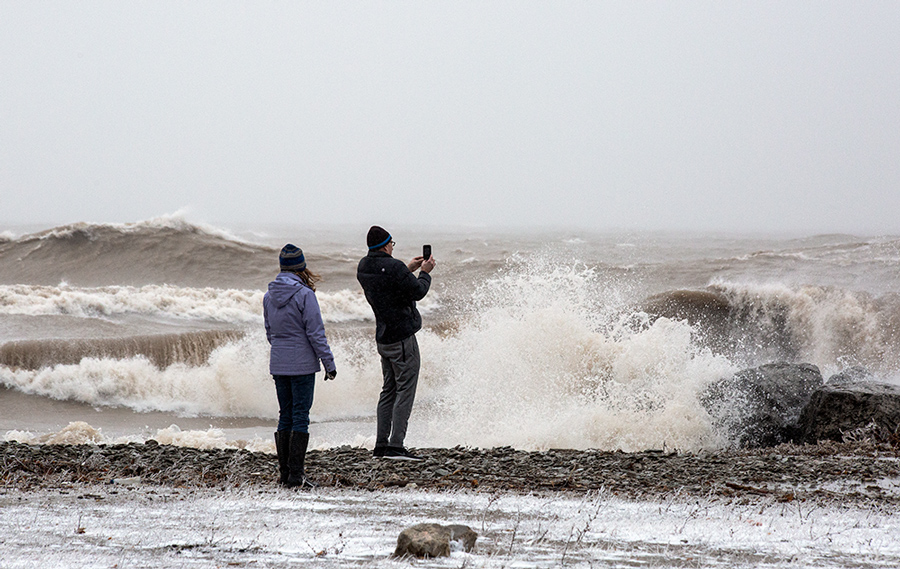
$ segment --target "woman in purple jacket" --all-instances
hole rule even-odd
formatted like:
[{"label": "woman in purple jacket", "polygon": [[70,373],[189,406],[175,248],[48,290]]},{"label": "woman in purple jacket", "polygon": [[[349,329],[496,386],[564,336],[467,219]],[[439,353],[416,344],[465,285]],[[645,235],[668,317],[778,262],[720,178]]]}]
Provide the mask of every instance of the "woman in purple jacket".
[{"label": "woman in purple jacket", "polygon": [[336,370],[333,356],[325,335],[324,326],[315,293],[315,283],[321,278],[307,269],[302,249],[288,243],[282,249],[279,258],[281,272],[269,285],[263,301],[266,333],[270,347],[270,372],[274,378],[279,406],[279,420],[275,438],[280,474],[280,483],[288,487],[312,487],[316,485],[305,477],[304,464],[309,438],[309,413],[313,400],[315,373],[320,371],[320,360],[326,371],[324,379],[335,379]]}]

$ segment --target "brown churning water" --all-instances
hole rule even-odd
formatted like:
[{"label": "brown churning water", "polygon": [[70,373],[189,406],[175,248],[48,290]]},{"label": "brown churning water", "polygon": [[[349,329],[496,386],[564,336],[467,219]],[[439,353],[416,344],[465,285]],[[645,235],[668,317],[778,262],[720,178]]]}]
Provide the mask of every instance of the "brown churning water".
[{"label": "brown churning water", "polygon": [[[411,444],[631,449],[716,447],[722,443],[697,397],[706,385],[739,369],[776,361],[813,363],[827,376],[860,365],[884,381],[898,381],[900,370],[900,238],[833,235],[803,237],[617,233],[594,234],[392,229],[401,260],[420,254],[422,243],[432,243],[437,264],[432,291],[419,305],[426,327],[418,334],[424,361],[417,406],[421,411]],[[365,228],[245,227],[239,235],[171,217],[132,224],[78,224],[0,239],[0,384],[35,401],[59,400],[101,409],[112,407],[170,413],[175,423],[184,415],[237,418],[273,418],[277,408],[267,368],[267,345],[262,327],[261,302],[268,282],[276,275],[279,248],[289,241],[304,248],[310,268],[324,277],[316,293],[339,368],[339,381],[317,384],[313,414],[327,445],[366,442],[381,379],[374,347],[372,314],[355,279],[355,265],[365,252]],[[19,417],[8,429],[28,430],[28,419]],[[141,418],[120,418],[119,431]],[[266,425],[259,437],[270,438]]]}]

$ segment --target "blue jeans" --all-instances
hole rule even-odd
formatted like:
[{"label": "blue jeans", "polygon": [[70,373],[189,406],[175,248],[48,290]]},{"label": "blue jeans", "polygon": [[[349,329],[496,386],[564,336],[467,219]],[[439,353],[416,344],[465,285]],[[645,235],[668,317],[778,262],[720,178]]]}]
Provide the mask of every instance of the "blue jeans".
[{"label": "blue jeans", "polygon": [[277,430],[282,431],[287,430],[308,433],[309,419],[309,411],[313,402],[315,379],[315,374],[289,376],[273,375],[276,387],[277,398],[279,403],[279,420]]}]

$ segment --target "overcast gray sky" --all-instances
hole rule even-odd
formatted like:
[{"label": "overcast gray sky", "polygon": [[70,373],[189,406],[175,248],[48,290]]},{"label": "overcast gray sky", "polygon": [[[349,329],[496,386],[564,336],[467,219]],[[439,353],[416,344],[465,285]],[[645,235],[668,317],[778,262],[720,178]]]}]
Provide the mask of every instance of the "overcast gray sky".
[{"label": "overcast gray sky", "polygon": [[1,2],[0,9],[0,221],[7,223],[128,222],[189,208],[188,218],[208,222],[292,222],[574,227],[601,230],[624,228],[900,233],[900,2],[203,2]]}]

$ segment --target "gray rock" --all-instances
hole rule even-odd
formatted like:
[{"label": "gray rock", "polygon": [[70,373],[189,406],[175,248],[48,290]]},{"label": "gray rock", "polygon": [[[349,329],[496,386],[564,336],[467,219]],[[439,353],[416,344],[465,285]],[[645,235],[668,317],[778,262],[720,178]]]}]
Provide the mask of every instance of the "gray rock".
[{"label": "gray rock", "polygon": [[775,363],[741,371],[730,377],[711,384],[701,396],[701,402],[709,413],[717,429],[725,434],[728,439],[739,446],[746,448],[774,446],[795,439],[799,431],[798,425],[800,416],[815,389],[823,385],[823,379],[817,367],[810,364]]},{"label": "gray rock", "polygon": [[852,373],[844,372],[830,378],[829,383],[820,387],[813,393],[809,403],[804,409],[799,421],[800,433],[798,441],[813,444],[821,440],[843,441],[850,432],[861,430],[870,430],[869,434],[879,441],[885,441],[897,436],[900,426],[900,386],[867,380],[868,374],[859,372],[860,368],[850,368]]},{"label": "gray rock", "polygon": [[394,553],[395,557],[411,556],[420,557],[431,557],[450,556],[451,542],[458,542],[465,552],[471,551],[474,547],[477,535],[470,527],[462,525],[453,525],[445,526],[434,523],[424,523],[413,526],[402,531],[399,536],[397,546]]}]

